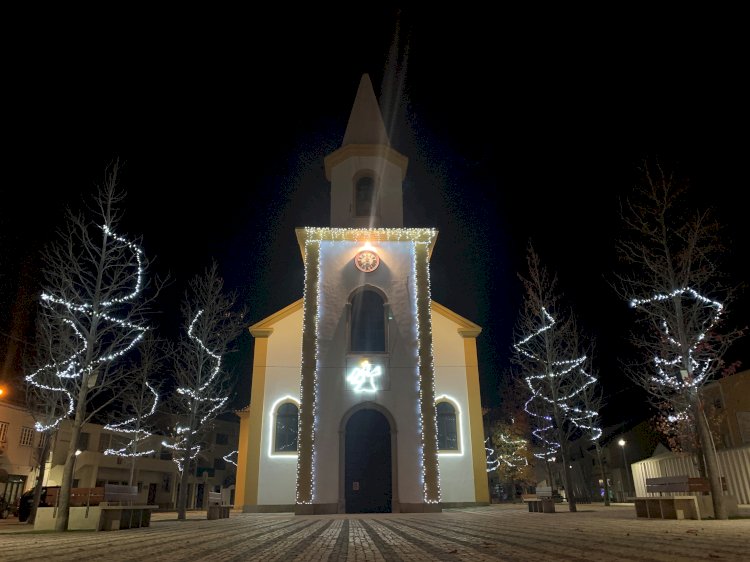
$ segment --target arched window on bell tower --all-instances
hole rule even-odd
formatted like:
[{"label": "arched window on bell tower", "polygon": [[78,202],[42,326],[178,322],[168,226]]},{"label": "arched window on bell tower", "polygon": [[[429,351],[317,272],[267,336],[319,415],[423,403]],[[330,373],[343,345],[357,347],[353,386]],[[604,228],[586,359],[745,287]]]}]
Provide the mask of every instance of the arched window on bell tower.
[{"label": "arched window on bell tower", "polygon": [[377,215],[376,202],[376,197],[375,178],[372,172],[366,171],[354,179],[354,192],[353,196],[354,202],[353,206],[355,217],[367,217]]},{"label": "arched window on bell tower", "polygon": [[350,351],[354,353],[386,352],[386,306],[383,296],[372,288],[364,287],[354,293],[351,299],[350,320]]}]

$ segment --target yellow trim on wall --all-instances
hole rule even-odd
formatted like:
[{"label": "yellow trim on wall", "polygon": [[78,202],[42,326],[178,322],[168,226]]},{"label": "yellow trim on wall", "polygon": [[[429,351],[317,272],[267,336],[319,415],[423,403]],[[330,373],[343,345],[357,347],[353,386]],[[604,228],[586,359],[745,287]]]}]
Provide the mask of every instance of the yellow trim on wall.
[{"label": "yellow trim on wall", "polygon": [[475,337],[464,336],[464,346],[468,400],[469,417],[475,492],[475,501],[479,503],[489,503],[489,491],[486,467],[486,459],[484,441],[484,434],[482,414],[476,341]]},{"label": "yellow trim on wall", "polygon": [[242,506],[258,505],[259,469],[260,465],[265,385],[268,345],[268,336],[255,336],[250,409],[237,414],[241,416],[240,433],[240,440],[238,456],[237,485],[236,497]]},{"label": "yellow trim on wall", "polygon": [[303,299],[301,298],[296,301],[253,325],[248,328],[251,334],[255,337],[269,337],[273,330],[273,325],[295,312],[302,309],[303,303]]},{"label": "yellow trim on wall", "polygon": [[249,432],[250,424],[249,419],[250,415],[249,408],[234,412],[240,419],[239,441],[238,445],[237,470],[235,500],[240,507],[245,504],[245,496],[247,475],[248,461],[247,457],[249,449]]}]

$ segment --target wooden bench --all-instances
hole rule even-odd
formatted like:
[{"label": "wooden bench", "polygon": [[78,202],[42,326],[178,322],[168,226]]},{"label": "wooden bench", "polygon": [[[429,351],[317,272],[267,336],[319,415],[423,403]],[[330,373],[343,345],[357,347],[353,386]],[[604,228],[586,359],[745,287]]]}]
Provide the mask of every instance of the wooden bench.
[{"label": "wooden bench", "polygon": [[522,497],[523,501],[528,505],[529,512],[550,513],[555,513],[555,504],[551,487],[536,487],[536,494],[524,494]]},{"label": "wooden bench", "polygon": [[93,488],[73,488],[71,489],[69,506],[73,507],[90,506],[99,505],[104,499],[104,487],[95,487]]},{"label": "wooden bench", "polygon": [[[713,516],[713,507],[710,496],[704,494],[710,493],[710,485],[707,479],[684,476],[673,476],[669,477],[646,478],[646,491],[650,494],[659,494],[658,496],[640,497],[633,498],[637,517],[664,519],[700,519]],[[666,493],[680,495],[662,495]]]},{"label": "wooden bench", "polygon": [[137,486],[116,485],[104,484],[104,500],[99,505],[101,512],[99,523],[97,530],[115,530],[150,526],[151,513],[154,509],[158,509],[158,505],[137,504],[139,497]]},{"label": "wooden bench", "polygon": [[220,492],[213,492],[209,491],[208,496],[207,519],[210,520],[225,518],[229,518],[230,506],[223,504],[222,497]]}]

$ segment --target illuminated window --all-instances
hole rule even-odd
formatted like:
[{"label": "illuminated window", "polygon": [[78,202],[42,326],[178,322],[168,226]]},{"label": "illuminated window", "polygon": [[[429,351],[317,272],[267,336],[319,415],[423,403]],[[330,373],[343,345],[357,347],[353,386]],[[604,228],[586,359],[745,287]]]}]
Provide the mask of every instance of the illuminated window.
[{"label": "illuminated window", "polygon": [[33,428],[23,427],[21,433],[19,444],[22,446],[26,446],[30,447],[33,446],[34,438],[34,434],[35,432]]},{"label": "illuminated window", "polygon": [[366,289],[356,293],[351,301],[351,340],[350,344],[352,352],[386,352],[385,323],[385,308],[383,299],[376,291]]},{"label": "illuminated window", "polygon": [[437,414],[438,446],[438,450],[458,450],[458,441],[457,426],[456,411],[453,405],[448,402],[439,402],[436,407]]},{"label": "illuminated window", "polygon": [[298,423],[298,408],[294,403],[286,402],[279,406],[276,413],[274,444],[274,451],[282,453],[287,452],[291,453],[297,451]]},{"label": "illuminated window", "polygon": [[368,175],[359,178],[355,184],[355,216],[361,217],[365,216],[369,216],[372,214],[375,189],[374,178]]},{"label": "illuminated window", "polygon": [[7,431],[9,424],[6,422],[0,422],[0,442],[5,442],[7,439]]}]

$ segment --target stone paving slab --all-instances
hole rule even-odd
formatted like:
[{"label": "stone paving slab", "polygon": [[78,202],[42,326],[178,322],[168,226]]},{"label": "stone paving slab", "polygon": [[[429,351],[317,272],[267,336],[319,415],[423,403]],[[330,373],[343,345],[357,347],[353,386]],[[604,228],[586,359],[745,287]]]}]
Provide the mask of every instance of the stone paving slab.
[{"label": "stone paving slab", "polygon": [[303,516],[288,514],[242,514],[234,511],[228,519],[207,520],[204,512],[189,512],[187,521],[177,521],[175,513],[155,513],[149,528],[94,532],[85,531],[61,533],[18,530],[24,524],[5,525],[0,533],[0,561],[14,561],[145,560],[151,562],[178,561],[298,561],[302,562],[385,561],[536,561],[556,560],[637,561],[750,560],[750,517],[725,521],[660,520],[638,519],[632,506],[580,506],[577,513],[566,512],[560,504],[555,514],[529,513],[523,505],[494,505],[489,507],[446,510],[442,513]]}]

